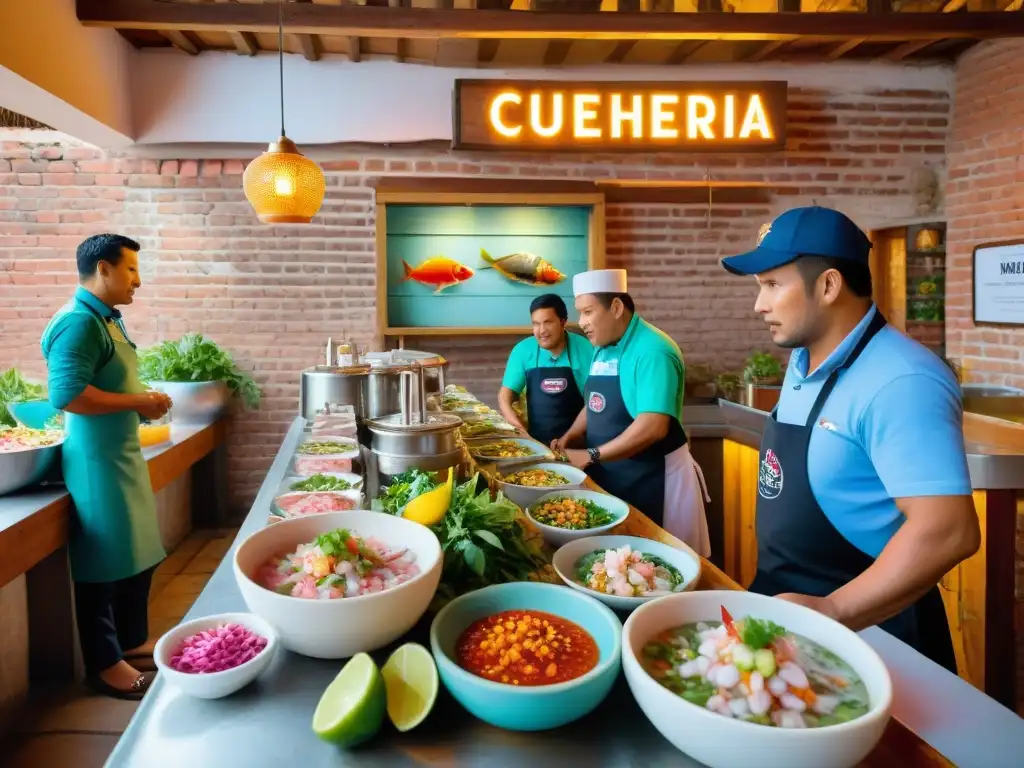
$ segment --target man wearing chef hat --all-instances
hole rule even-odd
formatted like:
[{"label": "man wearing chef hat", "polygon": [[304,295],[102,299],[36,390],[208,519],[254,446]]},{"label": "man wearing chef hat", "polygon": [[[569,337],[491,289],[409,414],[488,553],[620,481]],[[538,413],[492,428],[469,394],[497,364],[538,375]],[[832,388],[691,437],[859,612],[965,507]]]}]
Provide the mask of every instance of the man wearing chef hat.
[{"label": "man wearing chef hat", "polygon": [[[704,504],[707,496],[700,470],[691,457],[681,419],[684,385],[684,367],[681,352],[674,341],[635,313],[634,302],[628,293],[625,269],[605,269],[576,274],[573,286],[580,327],[595,348],[584,394],[584,406],[570,430],[552,446],[564,452],[575,466],[586,469],[594,481],[604,490],[630,503],[703,556],[711,554]],[[568,447],[585,439],[586,450]]]}]

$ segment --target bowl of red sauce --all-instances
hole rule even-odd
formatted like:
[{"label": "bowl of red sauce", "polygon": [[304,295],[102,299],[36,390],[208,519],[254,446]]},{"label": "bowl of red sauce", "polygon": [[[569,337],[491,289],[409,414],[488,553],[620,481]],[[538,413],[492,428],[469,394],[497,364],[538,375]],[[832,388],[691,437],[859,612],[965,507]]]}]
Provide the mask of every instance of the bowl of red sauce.
[{"label": "bowl of red sauce", "polygon": [[477,718],[497,727],[521,732],[553,729],[579,719],[597,707],[609,693],[621,668],[621,622],[608,607],[591,597],[557,585],[534,582],[515,582],[491,586],[464,595],[447,604],[435,617],[430,630],[431,649],[443,684],[458,702]]}]

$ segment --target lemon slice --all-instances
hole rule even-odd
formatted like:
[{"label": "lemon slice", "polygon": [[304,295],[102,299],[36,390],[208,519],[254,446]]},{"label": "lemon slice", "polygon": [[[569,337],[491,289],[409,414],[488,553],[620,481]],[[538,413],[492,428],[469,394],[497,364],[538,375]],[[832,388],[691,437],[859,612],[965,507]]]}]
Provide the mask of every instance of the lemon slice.
[{"label": "lemon slice", "polygon": [[439,688],[437,668],[431,654],[424,646],[414,643],[408,643],[395,650],[381,670],[386,688],[387,714],[399,732],[409,731],[422,723],[434,706]]},{"label": "lemon slice", "polygon": [[366,741],[376,734],[382,725],[386,708],[386,690],[381,672],[368,654],[360,652],[350,659],[324,692],[313,715],[312,728],[316,735],[325,741],[344,747],[352,747]]},{"label": "lemon slice", "polygon": [[414,499],[407,504],[403,512],[403,517],[426,526],[433,526],[440,522],[446,514],[450,506],[452,495],[455,469],[450,467],[446,483]]}]

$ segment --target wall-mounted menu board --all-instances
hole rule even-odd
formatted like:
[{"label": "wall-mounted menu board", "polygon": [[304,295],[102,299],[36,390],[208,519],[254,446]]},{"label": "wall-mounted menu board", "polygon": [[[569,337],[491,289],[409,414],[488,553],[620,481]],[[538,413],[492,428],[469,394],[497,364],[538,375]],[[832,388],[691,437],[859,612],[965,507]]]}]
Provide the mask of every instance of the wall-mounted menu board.
[{"label": "wall-mounted menu board", "polygon": [[571,310],[573,303],[572,276],[603,264],[603,204],[599,195],[584,200],[483,202],[384,202],[378,205],[378,319],[382,335],[409,335],[439,333],[529,333],[529,304],[539,295],[552,292],[562,297]]},{"label": "wall-mounted menu board", "polygon": [[1008,325],[1024,325],[1024,241],[983,244],[974,249],[973,267],[974,323],[979,324]]}]

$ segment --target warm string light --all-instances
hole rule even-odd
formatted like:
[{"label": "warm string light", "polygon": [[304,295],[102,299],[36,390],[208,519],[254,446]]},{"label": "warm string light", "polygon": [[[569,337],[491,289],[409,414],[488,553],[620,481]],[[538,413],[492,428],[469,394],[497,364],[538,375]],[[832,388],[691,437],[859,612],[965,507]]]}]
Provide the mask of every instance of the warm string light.
[{"label": "warm string light", "polygon": [[243,178],[243,187],[247,198],[263,223],[309,223],[321,207],[325,193],[324,175],[318,165],[301,154],[295,144],[286,136],[284,122],[283,56],[284,52],[283,11],[284,0],[279,3],[279,81],[281,128],[280,138],[268,146],[268,150],[247,165]]}]

